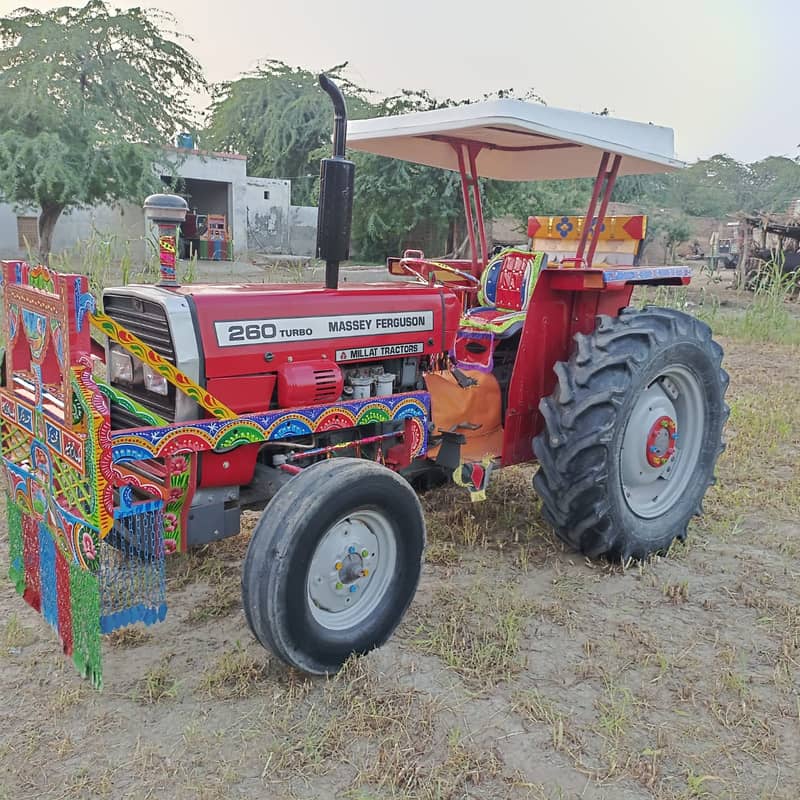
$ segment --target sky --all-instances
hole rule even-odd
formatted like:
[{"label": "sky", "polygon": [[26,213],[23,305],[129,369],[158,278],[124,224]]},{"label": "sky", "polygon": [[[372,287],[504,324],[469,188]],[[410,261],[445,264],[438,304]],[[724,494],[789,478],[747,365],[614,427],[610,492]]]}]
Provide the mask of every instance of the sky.
[{"label": "sky", "polygon": [[[526,0],[333,0],[153,0],[141,2],[110,1],[114,7],[151,6],[173,13],[181,32],[193,38],[184,44],[202,64],[211,83],[233,79],[267,58],[318,71],[347,60],[351,79],[386,96],[404,88],[425,89],[437,97],[475,98],[499,88],[534,89],[551,106],[597,112],[607,107],[613,116],[673,127],[678,158],[690,161],[723,152],[745,162],[773,155],[800,156],[800,102],[796,90],[800,66],[800,0]],[[73,3],[0,0],[2,15],[21,5],[43,9]]]}]

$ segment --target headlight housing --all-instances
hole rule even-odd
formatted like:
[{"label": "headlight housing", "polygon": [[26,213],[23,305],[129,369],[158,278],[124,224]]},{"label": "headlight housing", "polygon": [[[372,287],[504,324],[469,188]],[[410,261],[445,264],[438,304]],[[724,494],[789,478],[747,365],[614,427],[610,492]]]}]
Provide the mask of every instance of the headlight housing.
[{"label": "headlight housing", "polygon": [[109,377],[111,382],[121,382],[131,384],[133,383],[133,361],[131,355],[119,350],[113,349],[110,353],[110,360]]},{"label": "headlight housing", "polygon": [[143,365],[143,371],[145,387],[148,391],[165,396],[168,394],[168,382],[164,376],[156,372],[147,365]]}]

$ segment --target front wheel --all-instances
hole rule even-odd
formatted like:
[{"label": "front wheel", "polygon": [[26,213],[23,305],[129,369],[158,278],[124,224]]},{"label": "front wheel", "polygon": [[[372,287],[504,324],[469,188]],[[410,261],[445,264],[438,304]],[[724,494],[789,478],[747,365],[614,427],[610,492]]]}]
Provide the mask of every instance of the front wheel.
[{"label": "front wheel", "polygon": [[723,449],[722,430],[729,411],[724,399],[729,377],[721,367],[723,353],[706,324],[676,310],[648,307],[643,310],[625,309],[618,318],[601,317],[593,334],[576,336],[576,349],[569,361],[556,364],[558,383],[552,395],[539,403],[545,426],[532,445],[541,465],[533,483],[543,502],[544,514],[561,539],[587,556],[626,560],[631,557],[641,559],[668,548],[674,538],[684,539],[690,517],[700,513],[702,497],[713,480],[716,461]]},{"label": "front wheel", "polygon": [[265,509],[249,544],[242,575],[243,606],[249,626],[260,643],[287,663],[310,674],[334,674],[352,653],[364,653],[384,643],[397,627],[414,596],[419,580],[425,540],[425,523],[420,503],[408,483],[384,466],[358,459],[336,458],[317,463],[298,474],[280,489]]}]

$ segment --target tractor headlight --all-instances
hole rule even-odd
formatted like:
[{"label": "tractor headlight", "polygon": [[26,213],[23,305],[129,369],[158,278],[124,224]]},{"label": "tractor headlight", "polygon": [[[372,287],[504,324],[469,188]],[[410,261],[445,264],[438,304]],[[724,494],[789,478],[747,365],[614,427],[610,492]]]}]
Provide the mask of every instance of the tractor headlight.
[{"label": "tractor headlight", "polygon": [[126,383],[133,383],[133,364],[132,357],[127,353],[117,350],[111,350],[110,357],[110,379],[112,382],[119,381]]},{"label": "tractor headlight", "polygon": [[156,372],[146,365],[143,368],[144,381],[146,389],[151,392],[166,396],[168,392],[168,383],[165,377]]}]

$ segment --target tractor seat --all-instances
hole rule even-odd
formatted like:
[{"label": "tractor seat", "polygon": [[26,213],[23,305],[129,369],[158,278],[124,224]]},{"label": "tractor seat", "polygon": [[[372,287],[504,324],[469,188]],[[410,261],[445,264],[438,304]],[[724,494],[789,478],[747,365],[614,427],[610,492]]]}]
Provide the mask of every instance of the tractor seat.
[{"label": "tractor seat", "polygon": [[487,331],[500,338],[505,338],[517,332],[524,321],[527,308],[539,273],[546,266],[547,258],[545,253],[508,248],[491,260],[482,274],[478,296],[479,306],[469,309],[461,320],[461,328]]},{"label": "tractor seat", "polygon": [[491,260],[482,274],[478,294],[479,306],[470,309],[462,316],[451,355],[456,365],[461,369],[472,369],[489,372],[493,369],[494,340],[510,337],[521,329],[537,278],[547,262],[547,254],[508,247]]}]

